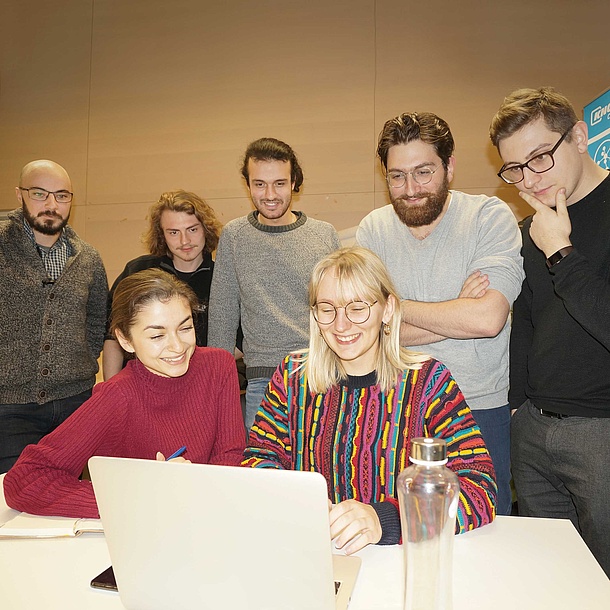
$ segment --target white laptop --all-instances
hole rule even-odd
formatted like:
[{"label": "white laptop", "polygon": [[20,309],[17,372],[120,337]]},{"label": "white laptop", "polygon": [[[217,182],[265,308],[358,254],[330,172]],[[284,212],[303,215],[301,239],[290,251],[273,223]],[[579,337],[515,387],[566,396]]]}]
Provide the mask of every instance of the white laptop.
[{"label": "white laptop", "polygon": [[93,457],[88,462],[121,601],[127,610],[234,610],[343,610],[347,607],[360,565],[360,558],[333,555],[329,531],[327,487],[323,476],[316,473],[165,462],[121,458]]}]

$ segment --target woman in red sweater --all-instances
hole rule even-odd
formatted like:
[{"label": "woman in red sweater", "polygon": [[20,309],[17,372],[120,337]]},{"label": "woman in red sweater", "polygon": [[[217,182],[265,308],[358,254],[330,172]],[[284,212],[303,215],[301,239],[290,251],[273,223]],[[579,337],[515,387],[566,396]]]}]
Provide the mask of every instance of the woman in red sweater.
[{"label": "woman in red sweater", "polygon": [[118,286],[113,299],[111,329],[124,350],[136,355],[120,373],[95,387],[91,398],[60,426],[36,445],[29,445],[3,480],[6,502],[10,507],[33,514],[91,518],[99,516],[91,482],[78,479],[90,456],[96,455],[151,459],[163,459],[182,446],[188,447],[183,457],[191,462],[239,465],[244,447],[244,435],[237,376],[234,358],[225,350],[196,347],[192,311],[197,305],[197,298],[189,287],[169,274],[157,269],[151,269],[128,276]]}]

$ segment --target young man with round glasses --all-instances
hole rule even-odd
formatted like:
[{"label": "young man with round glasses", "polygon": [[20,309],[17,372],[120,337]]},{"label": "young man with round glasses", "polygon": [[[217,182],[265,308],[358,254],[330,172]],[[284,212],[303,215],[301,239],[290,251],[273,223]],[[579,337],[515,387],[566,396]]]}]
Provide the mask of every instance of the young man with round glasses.
[{"label": "young man with round glasses", "polygon": [[508,405],[508,376],[509,310],[520,290],[523,277],[522,262],[519,252],[521,245],[516,219],[507,205],[496,197],[476,196],[449,190],[455,167],[454,141],[447,122],[432,113],[411,113],[401,115],[386,122],[379,138],[377,151],[385,170],[391,204],[370,213],[360,224],[356,237],[359,244],[371,249],[384,261],[399,292],[402,318],[401,343],[431,355],[448,366],[454,375],[481,430],[495,467],[498,486],[497,514],[510,514],[512,503],[510,484],[510,411]]},{"label": "young man with round glasses", "polygon": [[0,329],[0,472],[5,472],[12,466],[26,445],[37,442],[61,423],[90,396],[98,368],[97,362],[102,346],[106,319],[107,280],[102,260],[94,248],[80,239],[68,224],[73,196],[70,178],[65,169],[53,161],[39,160],[28,163],[22,170],[16,193],[21,208],[8,214],[8,220],[0,222],[0,310],[3,314]]},{"label": "young man with round glasses", "polygon": [[602,566],[610,577],[610,323],[610,173],[595,164],[587,152],[587,125],[579,120],[569,100],[551,88],[517,90],[506,98],[491,123],[490,136],[504,163],[499,174],[506,182],[514,184],[535,213],[523,223],[523,253],[526,276],[521,294],[515,303],[510,355],[510,406],[516,410],[512,418],[512,464],[520,515],[571,519]]}]

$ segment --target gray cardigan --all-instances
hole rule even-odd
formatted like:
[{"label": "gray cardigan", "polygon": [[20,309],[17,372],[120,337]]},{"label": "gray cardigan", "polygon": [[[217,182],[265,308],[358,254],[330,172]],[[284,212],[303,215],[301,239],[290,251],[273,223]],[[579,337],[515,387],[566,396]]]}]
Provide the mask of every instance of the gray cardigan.
[{"label": "gray cardigan", "polygon": [[23,212],[19,209],[10,213],[7,220],[0,223],[0,404],[44,403],[78,394],[93,387],[98,367],[97,362],[103,343],[108,288],[106,275],[100,255],[93,247],[81,240],[68,225],[64,230],[73,251],[63,272],[56,282],[50,284],[42,259],[23,228]]}]

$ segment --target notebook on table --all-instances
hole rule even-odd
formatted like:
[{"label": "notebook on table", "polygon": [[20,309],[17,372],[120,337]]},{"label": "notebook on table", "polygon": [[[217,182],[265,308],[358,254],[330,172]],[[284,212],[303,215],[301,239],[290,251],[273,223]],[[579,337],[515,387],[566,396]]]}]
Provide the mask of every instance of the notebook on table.
[{"label": "notebook on table", "polygon": [[127,610],[206,609],[250,610],[343,610],[347,607],[360,565],[360,558],[333,555],[329,533],[327,487],[322,475],[314,473],[166,462],[120,458],[92,457],[88,463],[121,600]]}]

